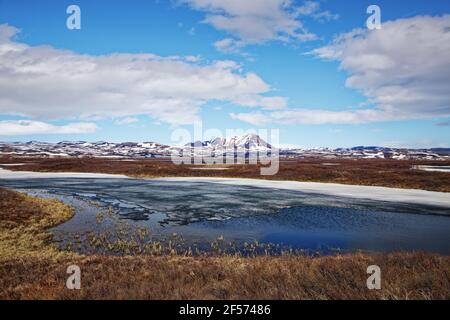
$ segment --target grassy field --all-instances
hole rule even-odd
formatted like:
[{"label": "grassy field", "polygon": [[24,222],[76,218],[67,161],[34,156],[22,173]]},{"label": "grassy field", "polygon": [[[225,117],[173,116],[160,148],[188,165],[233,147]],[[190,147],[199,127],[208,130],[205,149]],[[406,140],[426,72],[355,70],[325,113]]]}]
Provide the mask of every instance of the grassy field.
[{"label": "grassy field", "polygon": [[[36,199],[10,190],[0,189],[0,299],[237,299],[450,299],[450,258],[422,253],[403,253],[367,255],[357,254],[339,256],[313,257],[288,255],[275,257],[267,256],[248,258],[231,256],[209,257],[187,257],[166,255],[161,257],[145,256],[85,256],[56,250],[51,244],[51,235],[45,230],[71,218],[73,211],[65,205],[53,200]],[[367,275],[366,270],[368,265],[380,265],[382,272],[382,290],[369,291],[366,286]],[[67,277],[66,268],[74,264],[80,266],[82,273],[82,289],[73,291],[66,289],[65,284]]]},{"label": "grassy field", "polygon": [[51,235],[45,230],[51,227],[62,223],[68,220],[73,216],[74,212],[71,208],[55,200],[41,199],[36,198],[12,191],[6,189],[0,188],[0,259],[21,259],[25,257],[57,256],[62,254],[58,250],[48,245],[51,239]]},{"label": "grassy field", "polygon": [[440,161],[405,161],[374,159],[358,159],[338,160],[316,159],[280,159],[280,169],[277,175],[271,176],[261,176],[259,165],[236,165],[226,166],[227,170],[195,170],[199,168],[191,165],[183,165],[179,166],[172,163],[170,159],[150,159],[131,161],[122,161],[115,159],[74,158],[50,159],[38,158],[34,159],[26,158],[16,158],[5,157],[0,159],[0,163],[26,163],[22,166],[4,167],[10,170],[50,172],[88,172],[118,174],[123,174],[136,177],[225,177],[304,181],[392,187],[401,188],[421,189],[433,191],[450,192],[450,173],[438,172],[429,172],[411,169],[416,165],[450,165],[450,162]]}]

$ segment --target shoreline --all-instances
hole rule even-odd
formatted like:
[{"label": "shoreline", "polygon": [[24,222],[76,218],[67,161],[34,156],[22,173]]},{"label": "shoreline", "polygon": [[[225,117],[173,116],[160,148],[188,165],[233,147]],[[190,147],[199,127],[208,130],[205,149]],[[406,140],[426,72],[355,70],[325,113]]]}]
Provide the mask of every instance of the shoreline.
[{"label": "shoreline", "polygon": [[74,172],[47,172],[25,171],[18,171],[8,170],[0,167],[0,180],[17,179],[38,179],[61,178],[82,178],[86,179],[105,178],[130,179],[134,178],[125,175],[115,174],[92,173]]},{"label": "shoreline", "polygon": [[202,177],[171,177],[145,178],[136,178],[124,175],[114,174],[89,173],[59,172],[52,173],[48,172],[15,171],[0,168],[0,180],[17,179],[40,179],[63,178],[97,179],[141,179],[150,181],[195,182],[199,182],[247,186],[274,189],[296,191],[306,193],[321,194],[347,198],[373,200],[378,201],[397,202],[421,205],[428,205],[446,208],[450,208],[450,193],[415,189],[408,189],[372,186],[339,184],[333,183],[291,181],[283,180],[270,180],[264,179],[242,178]]}]

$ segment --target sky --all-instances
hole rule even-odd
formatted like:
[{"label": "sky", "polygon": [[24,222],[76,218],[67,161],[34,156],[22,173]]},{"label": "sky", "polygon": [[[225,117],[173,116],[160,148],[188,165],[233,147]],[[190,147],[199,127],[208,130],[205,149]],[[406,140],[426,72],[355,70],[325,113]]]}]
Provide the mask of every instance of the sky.
[{"label": "sky", "polygon": [[[201,122],[204,130],[214,129],[225,136],[228,130],[280,130],[280,145],[304,147],[350,147],[359,145],[421,148],[428,147],[450,147],[450,1],[434,0],[395,1],[335,0],[300,1],[288,0],[167,0],[108,1],[104,0],[0,0],[0,141],[55,141],[70,140],[123,142],[128,141],[155,141],[173,145],[172,134],[179,128],[193,130],[193,124]],[[375,3],[381,10],[381,29],[368,29],[366,22],[371,15],[366,9]],[[71,22],[73,11],[66,12],[72,4],[80,9],[80,29],[68,29],[67,20]]]}]

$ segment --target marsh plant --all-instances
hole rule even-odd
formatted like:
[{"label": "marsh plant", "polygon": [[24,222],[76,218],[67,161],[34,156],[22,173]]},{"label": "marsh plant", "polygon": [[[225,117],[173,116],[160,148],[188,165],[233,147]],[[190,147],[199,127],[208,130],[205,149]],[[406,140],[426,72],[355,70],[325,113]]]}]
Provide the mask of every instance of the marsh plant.
[{"label": "marsh plant", "polygon": [[229,241],[222,235],[207,241],[197,242],[185,239],[183,235],[175,233],[169,234],[162,234],[152,230],[148,227],[137,226],[126,220],[122,219],[118,211],[112,207],[104,208],[95,201],[89,201],[89,205],[99,209],[94,219],[98,225],[103,226],[86,232],[56,233],[53,241],[61,250],[82,254],[96,254],[120,256],[135,256],[139,255],[162,256],[168,255],[175,256],[220,256],[225,255],[247,257],[293,254],[302,255],[309,255],[317,253],[299,249],[295,249],[280,244],[262,243],[256,240],[250,240],[243,242]]}]

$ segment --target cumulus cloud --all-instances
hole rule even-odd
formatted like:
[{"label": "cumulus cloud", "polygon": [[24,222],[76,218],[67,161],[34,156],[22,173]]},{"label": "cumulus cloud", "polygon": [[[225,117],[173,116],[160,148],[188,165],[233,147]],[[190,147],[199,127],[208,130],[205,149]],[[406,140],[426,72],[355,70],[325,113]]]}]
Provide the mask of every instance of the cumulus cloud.
[{"label": "cumulus cloud", "polygon": [[341,69],[348,73],[346,86],[361,91],[368,99],[368,103],[374,108],[365,107],[357,110],[333,111],[318,109],[288,109],[279,111],[233,114],[233,118],[248,122],[291,124],[354,124],[374,122],[433,118],[447,118],[450,114],[450,15],[436,17],[422,16],[383,23],[381,30],[367,30],[359,29],[340,35],[330,45],[314,50],[311,54],[323,59],[338,61]]},{"label": "cumulus cloud", "polygon": [[57,49],[47,46],[30,46],[14,40],[18,30],[12,26],[0,25],[0,114],[11,114],[38,119],[54,120],[59,119],[88,119],[132,117],[145,114],[172,125],[189,124],[198,120],[201,107],[210,100],[237,101],[242,97],[251,96],[258,97],[264,104],[265,100],[261,95],[270,91],[270,86],[254,73],[244,73],[239,65],[232,61],[218,61],[207,64],[196,57],[162,57],[150,54],[115,54],[98,56],[86,55]]},{"label": "cumulus cloud", "polygon": [[266,124],[272,121],[270,118],[270,116],[261,112],[252,112],[250,113],[230,113],[230,117],[235,120],[238,120],[249,123],[256,126],[261,126]]},{"label": "cumulus cloud", "polygon": [[339,18],[339,14],[335,14],[328,10],[321,10],[320,3],[316,1],[305,1],[302,6],[301,6],[296,9],[296,13],[299,15],[310,16],[317,20],[321,21],[325,21],[336,20]]},{"label": "cumulus cloud", "polygon": [[18,136],[22,135],[53,134],[83,134],[92,133],[97,130],[97,126],[93,123],[73,123],[65,125],[59,126],[54,125],[47,123],[38,121],[20,120],[7,120],[3,121],[0,121],[0,136]]},{"label": "cumulus cloud", "polygon": [[250,107],[259,107],[263,109],[269,110],[284,109],[287,105],[287,99],[283,97],[266,97],[255,95],[251,95],[247,96],[241,96],[233,100],[233,102],[239,105],[242,105]]},{"label": "cumulus cloud", "polygon": [[214,42],[214,47],[219,51],[225,53],[240,53],[241,48],[245,46],[245,42],[237,40],[230,38],[226,38],[221,40]]},{"label": "cumulus cloud", "polygon": [[331,45],[314,50],[313,54],[321,58],[339,61],[341,69],[349,73],[346,83],[348,87],[360,90],[372,103],[378,106],[378,111],[385,114],[387,118],[394,117],[405,117],[416,118],[449,116],[450,110],[450,14],[440,17],[432,17],[422,16],[383,23],[381,30],[356,30],[339,36]]},{"label": "cumulus cloud", "polygon": [[234,0],[179,0],[179,2],[187,4],[192,8],[207,13],[203,21],[208,24],[219,30],[227,32],[234,37],[221,40],[214,44],[218,50],[228,53],[233,53],[238,52],[240,48],[248,44],[258,44],[274,40],[286,42],[291,41],[308,41],[317,39],[316,35],[308,31],[299,17],[309,16],[319,20],[332,20],[337,18],[337,16],[328,11],[320,11],[320,4],[316,1],[305,1],[303,5],[299,6],[295,2],[288,0],[254,0],[250,1]]}]

